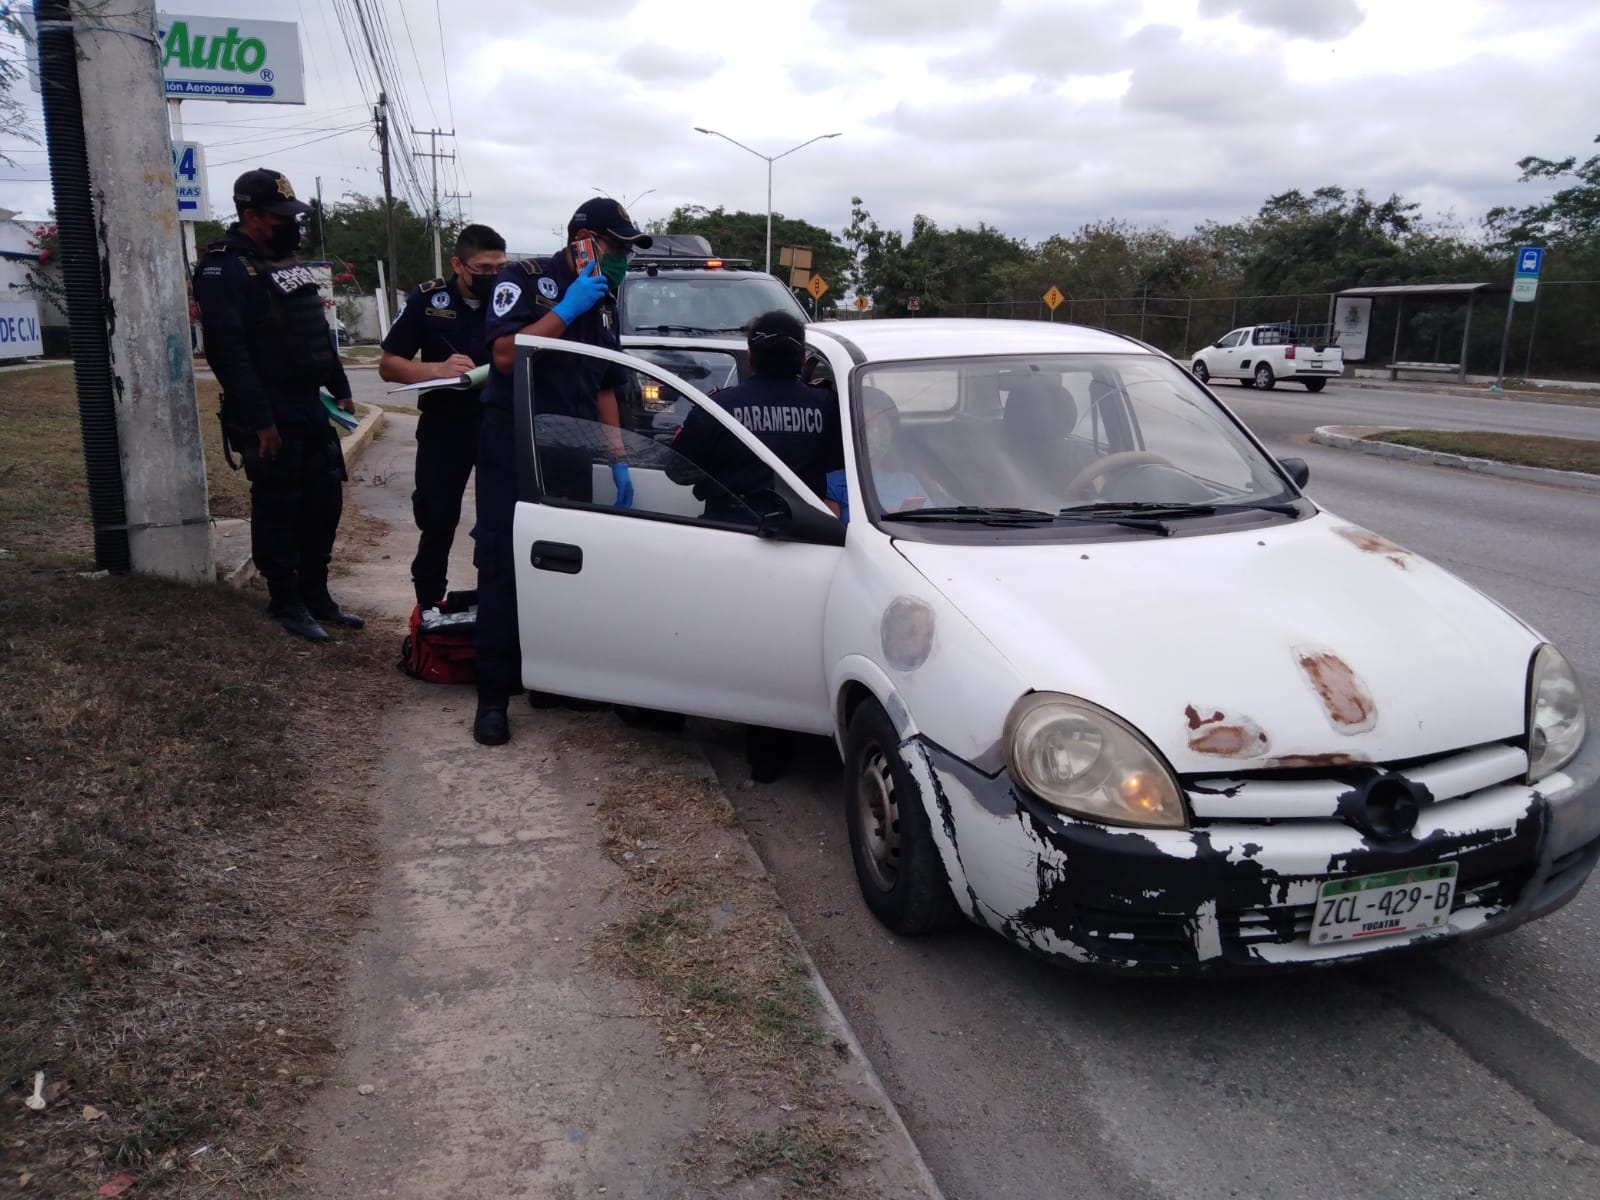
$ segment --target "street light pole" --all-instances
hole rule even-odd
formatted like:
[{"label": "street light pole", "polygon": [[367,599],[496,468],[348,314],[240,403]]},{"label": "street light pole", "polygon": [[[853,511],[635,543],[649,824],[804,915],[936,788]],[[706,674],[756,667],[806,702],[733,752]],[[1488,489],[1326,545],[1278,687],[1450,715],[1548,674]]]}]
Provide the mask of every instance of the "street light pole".
[{"label": "street light pole", "polygon": [[719,137],[767,162],[768,167],[767,190],[766,257],[765,271],[770,274],[772,258],[771,252],[773,207],[772,198],[772,167],[774,162],[818,141],[842,136],[840,131],[816,136],[779,154],[770,156],[765,155],[718,131],[702,127],[694,127],[696,132]]}]

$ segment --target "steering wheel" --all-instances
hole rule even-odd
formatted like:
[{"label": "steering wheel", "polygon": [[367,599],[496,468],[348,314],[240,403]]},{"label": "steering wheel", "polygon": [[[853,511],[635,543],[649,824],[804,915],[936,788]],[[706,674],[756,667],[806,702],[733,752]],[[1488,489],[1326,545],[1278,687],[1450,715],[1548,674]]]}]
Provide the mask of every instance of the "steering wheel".
[{"label": "steering wheel", "polygon": [[1158,453],[1146,450],[1133,450],[1113,453],[1097,460],[1079,471],[1065,487],[1066,498],[1080,498],[1079,494],[1087,489],[1088,485],[1097,483],[1107,477],[1137,466],[1151,465],[1172,466],[1170,460]]}]

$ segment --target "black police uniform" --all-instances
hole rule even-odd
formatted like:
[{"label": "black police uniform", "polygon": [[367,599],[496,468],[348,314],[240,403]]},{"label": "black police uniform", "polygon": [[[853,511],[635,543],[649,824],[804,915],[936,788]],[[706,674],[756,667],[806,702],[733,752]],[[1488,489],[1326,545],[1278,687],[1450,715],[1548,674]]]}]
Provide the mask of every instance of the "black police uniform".
[{"label": "black police uniform", "polygon": [[[410,569],[418,604],[426,606],[442,601],[448,586],[448,558],[459,519],[463,494],[476,457],[482,406],[478,393],[463,389],[434,389],[421,393],[412,508],[421,537]],[[458,353],[480,366],[490,359],[484,328],[487,305],[463,296],[456,276],[432,280],[413,290],[381,345],[381,350],[408,360],[419,354],[422,362],[441,362]]]},{"label": "black police uniform", "polygon": [[[492,367],[482,395],[483,413],[476,464],[475,564],[478,570],[478,609],[475,630],[476,666],[480,705],[501,705],[523,685],[512,535],[517,489],[512,407],[513,375]],[[530,364],[535,419],[537,460],[543,494],[556,498],[591,502],[595,440],[575,439],[572,445],[559,445],[540,418],[565,417],[598,423],[597,393],[621,386],[626,372],[614,364],[574,356],[540,354]],[[486,322],[486,339],[491,349],[497,337],[514,334],[555,308],[576,277],[565,254],[507,264],[497,277]],[[564,329],[563,339],[614,349],[618,348],[614,299],[609,293]]]},{"label": "black police uniform", "polygon": [[[803,383],[797,378],[754,377],[742,384],[718,391],[710,398],[741,423],[820,496],[825,496],[827,473],[843,467],[843,448],[838,409],[830,391]],[[705,517],[750,523],[761,503],[758,494],[774,488],[773,472],[710,415],[698,407],[690,413],[671,445],[681,460],[669,466],[666,474],[676,482],[691,483],[703,472],[714,482],[696,482],[695,495],[706,502]]]},{"label": "black police uniform", "polygon": [[[231,444],[240,453],[251,488],[252,558],[268,585],[271,611],[278,615],[303,603],[312,610],[338,611],[327,590],[328,569],[342,509],[342,484],[346,477],[342,448],[318,396],[322,386],[336,399],[348,399],[352,393],[328,325],[314,274],[292,257],[276,263],[265,260],[256,244],[234,223],[223,239],[209,246],[194,276],[194,295],[201,312],[207,359],[223,390],[222,419]],[[257,432],[275,425],[284,442],[275,459],[259,456]]]}]

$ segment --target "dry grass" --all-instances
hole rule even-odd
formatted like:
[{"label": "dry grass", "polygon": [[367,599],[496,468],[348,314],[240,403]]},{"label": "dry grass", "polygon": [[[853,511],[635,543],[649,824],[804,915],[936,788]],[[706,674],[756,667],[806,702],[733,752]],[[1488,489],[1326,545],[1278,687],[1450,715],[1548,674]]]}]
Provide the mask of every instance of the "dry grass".
[{"label": "dry grass", "polygon": [[[359,635],[319,649],[291,641],[264,616],[259,598],[219,586],[190,588],[141,577],[84,578],[91,544],[70,371],[48,369],[0,376],[0,464],[7,464],[0,501],[0,612],[0,762],[6,763],[0,834],[0,1195],[83,1197],[122,1172],[139,1179],[131,1195],[265,1195],[278,1185],[280,1166],[296,1157],[294,1123],[302,1098],[329,1070],[340,1007],[339,969],[346,933],[363,910],[376,859],[365,799],[372,764],[347,744],[350,712],[381,709],[391,646]],[[42,1070],[50,1106],[35,1113],[22,1104]]]},{"label": "dry grass", "polygon": [[1600,442],[1567,438],[1474,431],[1406,429],[1387,431],[1370,435],[1364,440],[1388,442],[1434,451],[1540,468],[1596,474],[1600,474]]},{"label": "dry grass", "polygon": [[[809,975],[770,881],[749,848],[714,780],[693,769],[621,766],[596,809],[603,848],[625,872],[624,896],[632,914],[602,930],[595,943],[595,957],[640,985],[670,1057],[689,1063],[708,1083],[716,1118],[684,1154],[684,1165],[713,1188],[725,1188],[743,1177],[760,1177],[775,1195],[817,1197],[860,1196],[864,1188],[852,1169],[868,1163],[867,1126],[839,1091],[835,1072],[842,1044],[831,1044]],[[627,749],[608,722],[594,722],[574,733],[591,751]],[[652,757],[674,745],[669,738],[649,739]]]}]

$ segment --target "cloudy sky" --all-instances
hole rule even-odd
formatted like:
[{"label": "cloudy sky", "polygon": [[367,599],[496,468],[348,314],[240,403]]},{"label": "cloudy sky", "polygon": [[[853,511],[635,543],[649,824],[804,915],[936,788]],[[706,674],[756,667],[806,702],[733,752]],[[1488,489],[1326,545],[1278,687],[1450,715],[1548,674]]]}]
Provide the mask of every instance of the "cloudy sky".
[{"label": "cloudy sky", "polygon": [[[172,0],[171,12],[218,15],[266,12],[300,24],[306,107],[185,102],[185,136],[206,143],[213,197],[224,202],[237,172],[260,164],[286,171],[301,193],[382,192],[369,110],[377,84],[355,19],[359,2],[387,54],[389,85],[405,99],[394,124],[455,129],[441,191],[466,193],[465,214],[498,227],[517,250],[548,250],[576,204],[597,190],[625,199],[641,223],[687,203],[764,212],[768,164],[696,126],[715,129],[763,154],[776,155],[819,134],[841,133],[775,163],[773,207],[838,232],[858,194],[883,226],[906,229],[918,211],[945,225],[987,223],[1031,241],[1107,218],[1186,231],[1199,221],[1241,219],[1275,191],[1332,184],[1419,201],[1427,214],[1473,226],[1490,206],[1538,199],[1538,185],[1517,184],[1516,160],[1528,154],[1588,157],[1600,125],[1600,4],[1592,0],[769,0],[326,0]],[[42,149],[0,134],[17,165],[0,170],[0,205],[37,217],[51,204]]]}]

